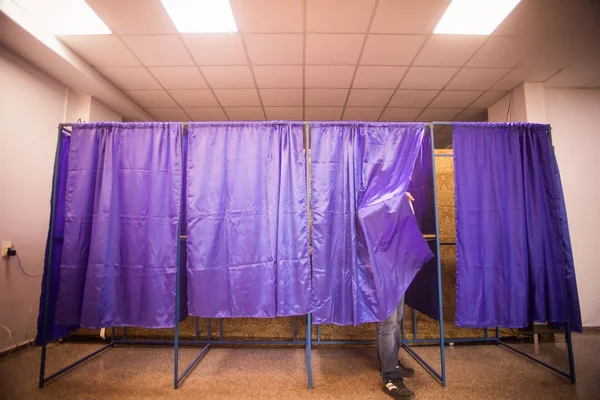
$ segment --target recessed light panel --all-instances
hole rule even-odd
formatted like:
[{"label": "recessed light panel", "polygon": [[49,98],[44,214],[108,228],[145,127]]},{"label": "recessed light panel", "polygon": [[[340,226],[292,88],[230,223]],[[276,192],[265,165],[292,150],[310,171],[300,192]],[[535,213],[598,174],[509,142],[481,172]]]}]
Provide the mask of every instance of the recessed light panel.
[{"label": "recessed light panel", "polygon": [[237,32],[237,28],[229,0],[161,0],[163,5],[177,29],[181,33],[218,33]]},{"label": "recessed light panel", "polygon": [[54,35],[80,35],[111,34],[111,31],[84,0],[16,0],[17,4],[33,18],[49,29]]},{"label": "recessed light panel", "polygon": [[519,3],[522,0],[453,0],[439,22],[434,31],[435,34],[454,34],[477,35],[490,35]]}]

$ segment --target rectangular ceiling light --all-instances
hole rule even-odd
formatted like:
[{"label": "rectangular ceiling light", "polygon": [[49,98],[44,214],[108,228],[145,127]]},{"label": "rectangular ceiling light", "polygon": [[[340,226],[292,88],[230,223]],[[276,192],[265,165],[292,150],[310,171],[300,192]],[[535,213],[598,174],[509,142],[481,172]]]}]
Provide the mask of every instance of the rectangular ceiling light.
[{"label": "rectangular ceiling light", "polygon": [[15,2],[33,18],[46,27],[55,35],[80,35],[111,34],[111,31],[84,0],[48,0],[44,1],[34,0],[16,0]]},{"label": "rectangular ceiling light", "polygon": [[229,0],[161,0],[163,5],[177,29],[181,33],[218,33],[237,32],[237,27]]},{"label": "rectangular ceiling light", "polygon": [[492,33],[517,5],[522,0],[452,0],[450,5],[434,30],[434,34],[454,34],[477,35],[488,35]]}]

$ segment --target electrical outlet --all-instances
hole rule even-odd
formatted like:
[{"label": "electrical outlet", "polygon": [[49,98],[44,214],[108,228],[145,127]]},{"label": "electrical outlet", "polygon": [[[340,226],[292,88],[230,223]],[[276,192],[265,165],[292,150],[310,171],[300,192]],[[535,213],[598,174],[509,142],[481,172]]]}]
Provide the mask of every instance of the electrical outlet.
[{"label": "electrical outlet", "polygon": [[6,257],[8,253],[9,252],[7,251],[13,247],[12,242],[8,241],[3,241],[2,244],[2,250],[1,255],[2,257]]}]

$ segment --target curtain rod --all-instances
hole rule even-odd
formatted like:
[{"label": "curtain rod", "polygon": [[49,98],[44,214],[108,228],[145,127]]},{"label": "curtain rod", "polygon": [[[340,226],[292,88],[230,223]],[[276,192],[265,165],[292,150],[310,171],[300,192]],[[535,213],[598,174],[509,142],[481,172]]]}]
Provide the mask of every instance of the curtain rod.
[{"label": "curtain rod", "polygon": [[[414,121],[203,121],[208,124],[231,123],[243,123],[266,122],[285,122],[302,123],[305,125],[310,125],[311,122],[320,123],[333,123],[337,122],[344,123],[358,122],[371,123],[375,123],[379,122],[384,123],[410,123]],[[452,126],[454,122],[435,121],[430,122],[422,122],[428,126]],[[76,124],[83,124],[78,122],[76,123],[58,123],[59,128],[63,129],[71,127]],[[171,121],[174,123],[179,123],[184,126],[187,126],[189,122],[181,122]],[[142,124],[146,122],[132,122],[130,123],[140,123]],[[106,123],[120,123],[118,122],[111,122],[107,121]],[[198,123],[202,123],[202,121],[198,121]],[[153,121],[156,122],[162,122],[160,121]],[[152,122],[147,122],[148,123],[154,123]]]}]

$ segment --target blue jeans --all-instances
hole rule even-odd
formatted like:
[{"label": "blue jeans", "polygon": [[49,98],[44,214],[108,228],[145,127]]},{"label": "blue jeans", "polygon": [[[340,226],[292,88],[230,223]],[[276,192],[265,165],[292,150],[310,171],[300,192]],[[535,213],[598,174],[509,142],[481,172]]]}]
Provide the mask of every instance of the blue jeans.
[{"label": "blue jeans", "polygon": [[398,357],[401,343],[400,338],[400,328],[399,324],[403,318],[404,306],[404,296],[395,310],[388,319],[380,323],[376,324],[378,356],[380,362],[381,376],[384,382],[391,379],[401,379],[403,376],[401,368],[398,368]]}]

